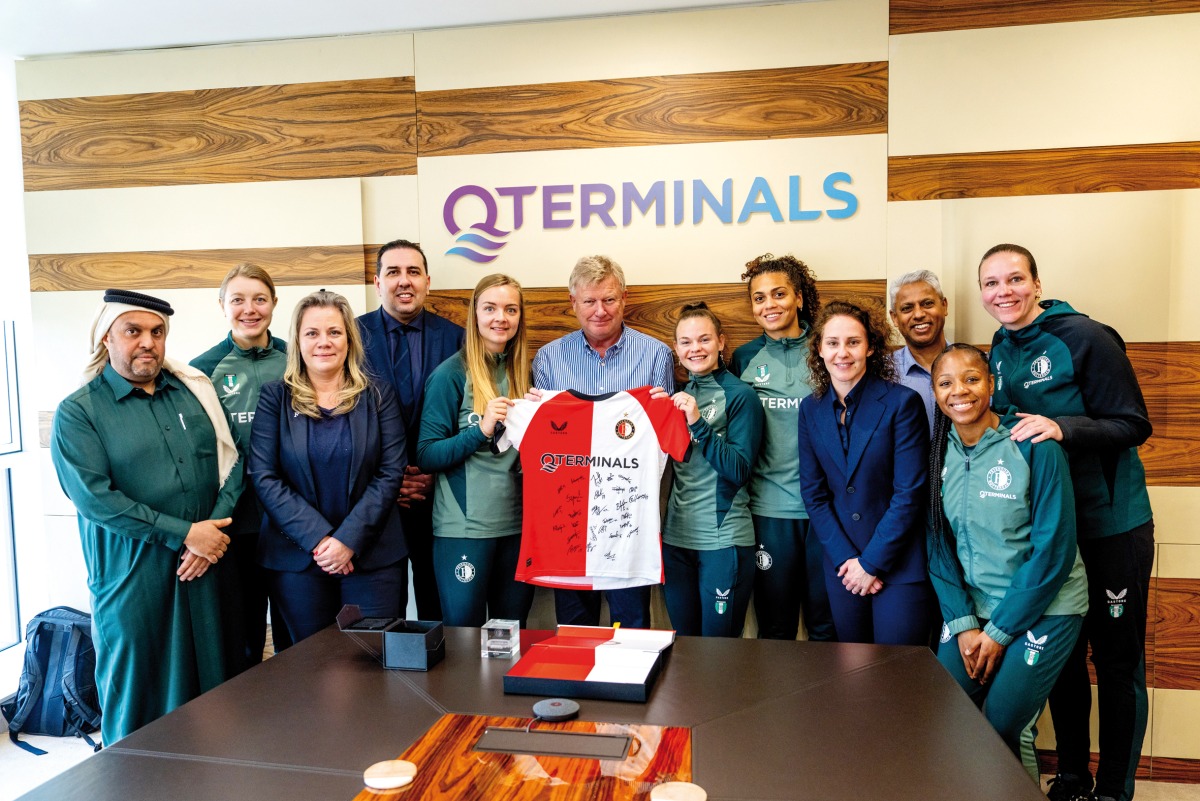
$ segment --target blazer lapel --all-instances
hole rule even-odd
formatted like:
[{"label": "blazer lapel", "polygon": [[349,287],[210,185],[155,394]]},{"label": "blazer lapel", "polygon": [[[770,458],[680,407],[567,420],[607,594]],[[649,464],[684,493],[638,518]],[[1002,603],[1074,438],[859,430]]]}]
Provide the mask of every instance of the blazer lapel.
[{"label": "blazer lapel", "polygon": [[368,418],[375,415],[374,404],[369,402],[373,390],[369,389],[360,396],[360,401],[349,414],[349,423],[351,432],[352,448],[352,458],[350,464],[356,468],[350,471],[348,491],[351,498],[359,497],[356,484],[361,476],[371,476],[370,471],[361,469],[364,465],[368,424]]},{"label": "blazer lapel", "polygon": [[881,398],[886,392],[886,386],[869,378],[864,378],[872,383],[864,387],[860,397],[860,406],[855,412],[850,438],[850,445],[847,457],[847,477],[853,474],[883,416],[886,407]]},{"label": "blazer lapel", "polygon": [[821,445],[827,452],[837,467],[845,474],[846,470],[846,456],[842,448],[835,413],[835,405],[836,396],[831,388],[820,400],[815,412],[817,416],[817,429]]},{"label": "blazer lapel", "polygon": [[[308,417],[292,410],[290,415],[285,416],[291,438],[293,457],[302,470],[302,474],[306,482],[305,492],[301,493],[306,498],[316,498],[315,481],[308,456],[307,442],[308,428]],[[288,393],[287,399],[290,410],[290,393]]]}]

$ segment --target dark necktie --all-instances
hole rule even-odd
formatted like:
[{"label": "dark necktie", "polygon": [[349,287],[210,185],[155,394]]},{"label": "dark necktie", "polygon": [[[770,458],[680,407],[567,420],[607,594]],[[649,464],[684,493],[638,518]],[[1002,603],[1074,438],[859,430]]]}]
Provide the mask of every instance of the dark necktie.
[{"label": "dark necktie", "polygon": [[397,331],[395,345],[393,349],[393,371],[404,417],[410,420],[413,410],[416,394],[413,384],[414,380],[410,350],[404,328],[400,327]]}]

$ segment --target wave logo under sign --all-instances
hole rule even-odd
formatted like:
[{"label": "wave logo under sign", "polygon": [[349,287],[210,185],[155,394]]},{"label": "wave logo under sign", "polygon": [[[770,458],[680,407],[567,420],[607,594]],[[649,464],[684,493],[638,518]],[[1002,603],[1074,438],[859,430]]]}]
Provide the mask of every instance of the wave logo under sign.
[{"label": "wave logo under sign", "polygon": [[[495,260],[500,252],[508,243],[503,240],[513,232],[503,230],[497,227],[498,208],[492,194],[482,187],[474,185],[466,185],[458,188],[448,197],[444,207],[444,223],[448,232],[457,235],[455,246],[446,251],[446,255],[454,255],[462,257],[479,264],[486,264]],[[462,233],[454,218],[454,208],[460,198],[465,196],[473,196],[479,198],[484,204],[485,217],[483,221],[472,224],[467,232]]]}]

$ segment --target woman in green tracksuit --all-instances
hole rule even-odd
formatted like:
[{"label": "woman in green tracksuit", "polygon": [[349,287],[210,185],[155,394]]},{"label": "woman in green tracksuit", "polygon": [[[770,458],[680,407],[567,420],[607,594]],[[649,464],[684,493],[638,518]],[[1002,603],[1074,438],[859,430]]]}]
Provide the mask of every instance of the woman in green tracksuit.
[{"label": "woman in green tracksuit", "polygon": [[747,263],[742,279],[747,280],[752,314],[764,333],[735,350],[729,370],[757,393],[764,413],[765,437],[749,483],[750,506],[757,544],[754,603],[760,639],[796,639],[802,612],[808,640],[833,641],[835,634],[825,582],[821,543],[811,528],[801,495],[795,433],[797,429],[800,400],[812,393],[806,361],[809,329],[820,307],[815,278],[808,266],[794,257],[766,254]]},{"label": "woman in green tracksuit", "polygon": [[1039,714],[1078,637],[1087,607],[1087,582],[1076,542],[1074,496],[1065,454],[1055,441],[1017,442],[1010,437],[1017,416],[1002,418],[990,406],[993,384],[986,355],[974,347],[960,344],[951,346],[934,360],[931,371],[937,408],[930,464],[930,530],[928,548],[930,574],[944,617],[938,659],[968,693],[1036,781],[1040,780],[1031,738],[1022,736]]},{"label": "woman in green tracksuit", "polygon": [[982,306],[1001,324],[992,341],[991,369],[996,378],[996,403],[1029,412],[1013,427],[1014,439],[1057,440],[1067,453],[1075,496],[1078,542],[1087,573],[1090,605],[1080,638],[1049,699],[1055,729],[1059,771],[1049,795],[1053,801],[1087,796],[1093,789],[1090,761],[1091,684],[1086,667],[1088,645],[1095,668],[1099,726],[1099,760],[1094,787],[1095,799],[1131,800],[1148,716],[1144,653],[1149,584],[1154,553],[1154,526],[1143,465],[1136,450],[1153,432],[1146,405],[1119,333],[1058,300],[1041,300],[1041,282],[1033,255],[1020,245],[1000,244],[986,251],[978,269]]},{"label": "woman in green tracksuit", "polygon": [[[278,299],[271,276],[260,266],[242,262],[229,270],[220,285],[218,301],[230,327],[230,333],[218,344],[192,360],[191,365],[209,377],[230,417],[244,447],[248,450],[252,423],[258,402],[260,388],[266,383],[282,379],[286,364],[286,342],[270,335],[269,328]],[[265,643],[268,596],[266,573],[255,563],[261,515],[252,485],[248,479],[240,500],[232,516],[234,522],[225,530],[231,537],[231,552],[238,586],[229,588],[223,593],[237,645],[231,642],[231,650],[244,658],[245,668],[261,662]],[[271,603],[273,647],[276,653],[290,645],[286,627],[275,619],[275,605]]]},{"label": "woman in green tracksuit", "polygon": [[522,489],[516,450],[495,454],[489,448],[498,424],[504,420],[514,397],[521,398],[530,388],[530,359],[527,345],[523,298],[520,285],[507,275],[493,274],[479,280],[471,301],[473,324],[468,324],[464,349],[435,369],[426,382],[417,458],[421,471],[436,474],[437,485],[433,513],[433,563],[445,624],[455,626],[481,626],[489,618],[518,619],[524,628],[533,599],[533,586],[515,581],[522,519]]},{"label": "woman in green tracksuit", "polygon": [[703,302],[684,306],[675,330],[675,351],[680,362],[690,373],[686,387],[673,396],[674,404],[685,413],[693,442],[686,459],[676,464],[663,533],[664,594],[672,625],[680,635],[740,637],[753,588],[754,562],[754,531],[749,508],[748,484],[763,433],[763,410],[753,391],[724,368],[720,357],[725,345],[719,321]]}]

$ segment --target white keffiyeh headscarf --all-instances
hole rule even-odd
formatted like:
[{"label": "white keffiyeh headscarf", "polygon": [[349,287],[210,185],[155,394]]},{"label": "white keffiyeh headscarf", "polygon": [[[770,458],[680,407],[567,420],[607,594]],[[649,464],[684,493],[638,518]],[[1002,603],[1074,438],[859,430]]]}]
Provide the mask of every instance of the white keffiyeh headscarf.
[{"label": "white keffiyeh headscarf", "polygon": [[[116,320],[125,313],[137,311],[149,312],[158,315],[163,321],[165,329],[169,332],[169,316],[174,313],[168,303],[150,296],[123,290],[107,289],[90,330],[91,356],[84,371],[82,383],[86,384],[100,374],[109,362],[109,352],[103,340]],[[197,398],[211,422],[216,433],[219,482],[223,485],[237,462],[238,452],[222,406],[209,378],[191,366],[168,357],[164,361],[163,369],[178,378],[184,387]]]}]

